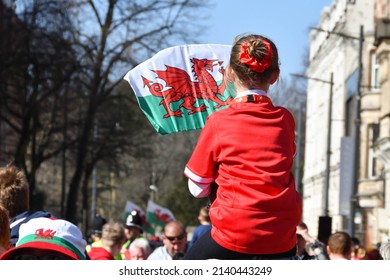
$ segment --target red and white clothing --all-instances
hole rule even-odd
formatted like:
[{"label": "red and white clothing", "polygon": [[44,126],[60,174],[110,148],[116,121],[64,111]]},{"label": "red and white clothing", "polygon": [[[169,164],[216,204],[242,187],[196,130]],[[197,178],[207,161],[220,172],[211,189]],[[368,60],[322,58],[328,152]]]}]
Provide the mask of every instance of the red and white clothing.
[{"label": "red and white clothing", "polygon": [[[213,181],[218,185],[217,196],[210,208],[209,212],[212,224],[211,237],[221,246],[233,251],[250,254],[272,254],[290,251],[296,245],[296,228],[301,218],[301,198],[295,187],[294,177],[291,172],[295,151],[295,125],[293,117],[289,111],[282,107],[275,107],[264,91],[256,90],[250,90],[238,95],[229,107],[216,112],[209,116],[199,138],[198,142],[190,159],[186,166],[184,173],[189,179],[189,187],[192,194],[196,197],[204,197],[210,195],[210,185]],[[263,95],[257,102],[242,102],[244,95]]]}]

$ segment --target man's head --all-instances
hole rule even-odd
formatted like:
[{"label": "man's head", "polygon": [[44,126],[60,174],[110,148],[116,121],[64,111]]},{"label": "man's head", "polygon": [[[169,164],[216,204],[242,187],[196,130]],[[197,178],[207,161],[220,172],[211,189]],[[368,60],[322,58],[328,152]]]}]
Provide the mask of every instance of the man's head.
[{"label": "man's head", "polygon": [[137,238],[131,243],[129,249],[131,260],[146,260],[151,253],[151,249],[149,243],[146,239],[142,238]]},{"label": "man's head", "polygon": [[123,244],[125,240],[124,228],[121,223],[111,221],[111,222],[104,224],[103,228],[102,229],[102,239],[101,237],[103,247],[107,249],[108,248],[110,249],[109,250],[114,256],[119,254],[120,252],[121,247]]},{"label": "man's head", "polygon": [[24,260],[39,260],[60,259],[79,260],[86,259],[85,250],[86,246],[86,242],[83,238],[82,233],[79,228],[66,220],[46,218],[35,218],[21,225],[19,232],[19,239],[15,247],[5,252],[1,257],[1,259],[15,260],[15,259]]},{"label": "man's head", "polygon": [[350,236],[348,233],[341,231],[332,234],[329,238],[327,248],[328,254],[331,260],[332,259],[336,259],[336,258],[340,259],[342,258],[349,259],[351,258],[352,248],[352,241]]},{"label": "man's head", "polygon": [[198,219],[200,223],[210,223],[210,219],[208,207],[206,206],[204,207],[202,207],[199,212]]},{"label": "man's head", "polygon": [[134,240],[140,236],[143,231],[142,232],[142,227],[143,225],[141,217],[136,211],[132,211],[127,217],[126,219],[125,226],[125,235],[127,240]]},{"label": "man's head", "polygon": [[165,225],[163,236],[162,235],[163,242],[169,254],[173,257],[176,255],[181,254],[185,255],[183,254],[186,252],[187,244],[187,233],[182,223],[178,221],[172,221]]},{"label": "man's head", "polygon": [[100,239],[102,235],[102,230],[103,226],[107,223],[106,219],[97,214],[95,217],[92,225],[91,234],[92,239],[95,241]]},{"label": "man's head", "polygon": [[19,214],[29,210],[29,186],[27,182],[26,178],[24,174],[21,170],[16,167],[12,165],[7,165],[7,166],[0,168],[0,202],[7,210],[10,218],[14,217]]}]

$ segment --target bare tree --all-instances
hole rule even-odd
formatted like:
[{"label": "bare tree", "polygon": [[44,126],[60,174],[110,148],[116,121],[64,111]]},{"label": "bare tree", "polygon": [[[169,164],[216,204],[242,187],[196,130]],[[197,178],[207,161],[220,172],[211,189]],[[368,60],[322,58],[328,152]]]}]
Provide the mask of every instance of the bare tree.
[{"label": "bare tree", "polygon": [[[90,152],[88,148],[93,140],[93,133],[95,124],[99,126],[97,116],[100,109],[114,93],[116,87],[120,84],[125,73],[131,68],[157,51],[180,42],[180,38],[188,38],[188,34],[196,34],[191,15],[199,15],[195,11],[206,6],[204,1],[199,0],[187,1],[170,0],[166,1],[138,1],[114,0],[90,1],[73,1],[69,8],[74,15],[76,31],[73,37],[73,44],[78,53],[83,70],[80,74],[80,86],[85,96],[85,102],[81,111],[82,115],[76,152],[76,165],[70,182],[67,202],[66,219],[76,222],[79,218],[78,205],[81,182],[88,176],[93,165],[92,160],[87,167]],[[109,133],[101,136],[109,142],[112,135]]]},{"label": "bare tree", "polygon": [[[156,156],[150,144],[154,139],[150,136],[154,131],[148,126],[128,85],[122,78],[127,71],[156,52],[164,48],[182,43],[195,43],[200,25],[194,25],[195,19],[201,24],[201,10],[208,6],[204,0],[182,1],[175,0],[161,1],[139,1],[115,0],[83,1],[35,0],[29,1],[19,0],[13,2],[15,6],[7,7],[1,1],[0,50],[0,99],[0,129],[2,136],[0,150],[10,154],[0,160],[7,163],[12,157],[15,163],[24,169],[29,179],[33,197],[35,190],[36,175],[44,162],[49,161],[44,170],[52,164],[56,171],[62,163],[61,215],[74,222],[80,220],[81,214],[78,209],[86,210],[90,202],[88,186],[91,175],[96,166],[104,170],[105,175],[111,171],[119,173],[129,169],[127,160]],[[58,198],[58,179],[51,179],[52,185],[40,182],[42,186],[56,188],[52,203]],[[167,174],[166,168],[158,168],[159,176]],[[67,174],[71,174],[67,189]]]},{"label": "bare tree", "polygon": [[76,57],[66,37],[64,30],[70,27],[70,22],[64,13],[60,2],[36,0],[28,2],[19,1],[22,6],[18,14],[10,7],[2,6],[3,17],[0,32],[1,49],[0,94],[1,98],[0,107],[0,120],[6,136],[2,141],[11,140],[6,144],[9,152],[6,161],[12,161],[17,165],[24,169],[30,184],[31,203],[33,208],[37,201],[34,197],[36,193],[36,175],[38,170],[43,162],[59,154],[61,150],[61,142],[57,140],[61,135],[61,122],[60,105],[64,90],[70,82],[72,74],[77,67]]}]

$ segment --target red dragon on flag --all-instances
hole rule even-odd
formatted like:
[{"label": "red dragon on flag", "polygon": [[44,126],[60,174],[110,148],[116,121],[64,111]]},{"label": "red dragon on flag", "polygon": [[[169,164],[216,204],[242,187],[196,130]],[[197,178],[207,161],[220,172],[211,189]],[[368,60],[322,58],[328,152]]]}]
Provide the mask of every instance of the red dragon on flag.
[{"label": "red dragon on flag", "polygon": [[229,60],[231,46],[223,45],[186,45],[169,48],[159,52],[151,58],[140,64],[128,72],[124,77],[130,84],[136,96],[141,109],[158,132],[164,134],[203,128],[207,116],[218,110],[226,107],[232,99],[234,92],[230,92],[224,80],[225,70]]},{"label": "red dragon on flag", "polygon": [[[222,83],[218,85],[214,77],[209,73],[213,71],[214,66],[221,66],[223,61],[204,59],[193,58],[189,60],[193,64],[192,68],[194,75],[197,81],[192,81],[189,75],[185,70],[170,66],[166,66],[166,70],[150,70],[156,73],[158,79],[164,80],[168,89],[164,90],[163,84],[157,82],[155,83],[142,76],[144,86],[147,86],[153,95],[159,97],[163,97],[159,104],[165,107],[167,114],[164,115],[164,119],[173,116],[182,117],[182,112],[180,108],[184,108],[189,111],[189,115],[199,112],[205,112],[207,107],[205,104],[201,104],[197,107],[194,105],[198,103],[196,99],[204,99],[208,101],[212,101],[216,103],[213,109],[217,109],[228,104],[232,98],[230,97],[224,101],[219,99],[218,95],[222,97],[226,87],[224,79],[222,79]],[[172,102],[177,102],[182,101],[178,110],[173,111],[170,106]],[[222,66],[218,71],[224,76],[225,70]]]}]

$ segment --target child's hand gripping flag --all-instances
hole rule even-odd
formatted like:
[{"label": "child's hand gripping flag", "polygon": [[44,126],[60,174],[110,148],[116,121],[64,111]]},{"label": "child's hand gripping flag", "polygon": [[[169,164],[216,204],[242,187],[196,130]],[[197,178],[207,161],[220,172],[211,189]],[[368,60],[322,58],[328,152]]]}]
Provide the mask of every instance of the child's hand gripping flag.
[{"label": "child's hand gripping flag", "polygon": [[140,107],[159,134],[167,134],[182,131],[194,130],[203,128],[207,116],[215,111],[227,107],[234,93],[228,91],[224,79],[224,73],[229,61],[231,46],[227,45],[206,44],[198,45],[185,45],[169,48],[161,51],[149,59],[128,72],[124,77],[130,84],[137,98]]}]

